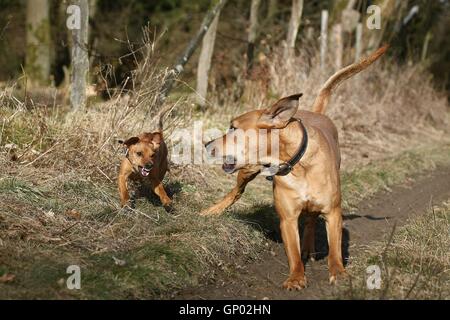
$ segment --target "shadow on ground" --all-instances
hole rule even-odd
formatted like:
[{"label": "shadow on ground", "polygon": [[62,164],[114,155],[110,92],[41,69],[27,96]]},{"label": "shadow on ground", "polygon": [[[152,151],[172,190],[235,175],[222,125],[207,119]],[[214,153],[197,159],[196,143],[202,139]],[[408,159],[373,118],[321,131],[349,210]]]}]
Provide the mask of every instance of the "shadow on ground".
[{"label": "shadow on ground", "polygon": [[[252,212],[244,211],[236,211],[234,215],[235,217],[254,228],[264,233],[265,237],[278,244],[282,244],[282,239],[279,226],[279,219],[273,206],[269,205],[261,205],[253,208]],[[325,219],[319,218],[316,225],[315,249],[316,248],[315,260],[322,260],[328,256],[328,243]],[[342,243],[342,251],[344,264],[346,266],[349,258],[350,236],[349,229],[343,228]],[[302,215],[299,220],[300,226],[299,231],[300,235],[300,239],[302,239],[304,228],[304,216]]]},{"label": "shadow on ground", "polygon": [[[134,188],[136,190],[133,195],[132,199],[134,206],[137,199],[144,198],[148,201],[154,206],[161,207],[162,204],[158,196],[152,191],[150,186],[146,184],[141,184]],[[163,185],[167,194],[172,200],[175,195],[180,193],[182,189],[182,183],[175,181],[177,182],[171,182]]]}]

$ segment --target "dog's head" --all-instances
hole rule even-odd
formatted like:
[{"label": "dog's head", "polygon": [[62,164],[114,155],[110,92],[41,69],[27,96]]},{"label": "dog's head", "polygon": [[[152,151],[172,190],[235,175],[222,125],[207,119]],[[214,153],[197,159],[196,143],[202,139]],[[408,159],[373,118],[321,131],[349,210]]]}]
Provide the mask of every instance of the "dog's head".
[{"label": "dog's head", "polygon": [[229,131],[223,136],[210,142],[205,145],[208,156],[223,160],[223,170],[228,173],[233,173],[249,165],[265,166],[279,162],[278,151],[277,149],[279,141],[279,130],[285,129],[298,110],[298,102],[302,94],[298,94],[281,99],[272,106],[266,109],[252,111],[239,116],[231,121]]},{"label": "dog's head", "polygon": [[125,141],[119,141],[119,143],[123,144],[126,149],[127,158],[128,158],[133,167],[134,171],[139,172],[143,177],[147,177],[150,173],[154,166],[156,156],[160,148],[163,138],[162,134],[159,132],[155,132],[153,133],[145,133],[137,137],[133,137]]}]

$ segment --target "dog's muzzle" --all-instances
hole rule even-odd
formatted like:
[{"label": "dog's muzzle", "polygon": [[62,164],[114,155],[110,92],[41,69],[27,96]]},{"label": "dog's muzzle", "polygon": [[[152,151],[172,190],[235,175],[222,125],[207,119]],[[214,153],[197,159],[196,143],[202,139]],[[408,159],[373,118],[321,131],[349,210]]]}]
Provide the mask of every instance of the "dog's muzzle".
[{"label": "dog's muzzle", "polygon": [[140,172],[143,177],[146,177],[150,175],[151,171],[153,168],[153,164],[148,164],[143,167],[140,167]]}]

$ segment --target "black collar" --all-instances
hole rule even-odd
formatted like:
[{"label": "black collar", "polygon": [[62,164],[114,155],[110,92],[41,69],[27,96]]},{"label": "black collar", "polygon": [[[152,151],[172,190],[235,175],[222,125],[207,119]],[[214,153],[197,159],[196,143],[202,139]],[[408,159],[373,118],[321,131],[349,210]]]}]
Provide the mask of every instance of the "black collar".
[{"label": "black collar", "polygon": [[[300,162],[307,150],[309,139],[308,132],[301,119],[293,118],[292,121],[297,121],[303,132],[303,138],[300,146],[295,155],[288,161],[279,165],[277,171],[276,176],[286,176],[292,171],[294,166]],[[274,176],[269,176],[265,179],[272,181]]]}]

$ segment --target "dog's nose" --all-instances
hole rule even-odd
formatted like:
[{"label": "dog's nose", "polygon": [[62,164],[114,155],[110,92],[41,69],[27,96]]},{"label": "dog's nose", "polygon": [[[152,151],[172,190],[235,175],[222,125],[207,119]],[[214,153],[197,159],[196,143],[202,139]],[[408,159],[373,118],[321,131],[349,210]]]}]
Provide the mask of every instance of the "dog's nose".
[{"label": "dog's nose", "polygon": [[153,164],[151,163],[147,164],[146,164],[144,168],[148,170],[151,170],[153,168]]}]

